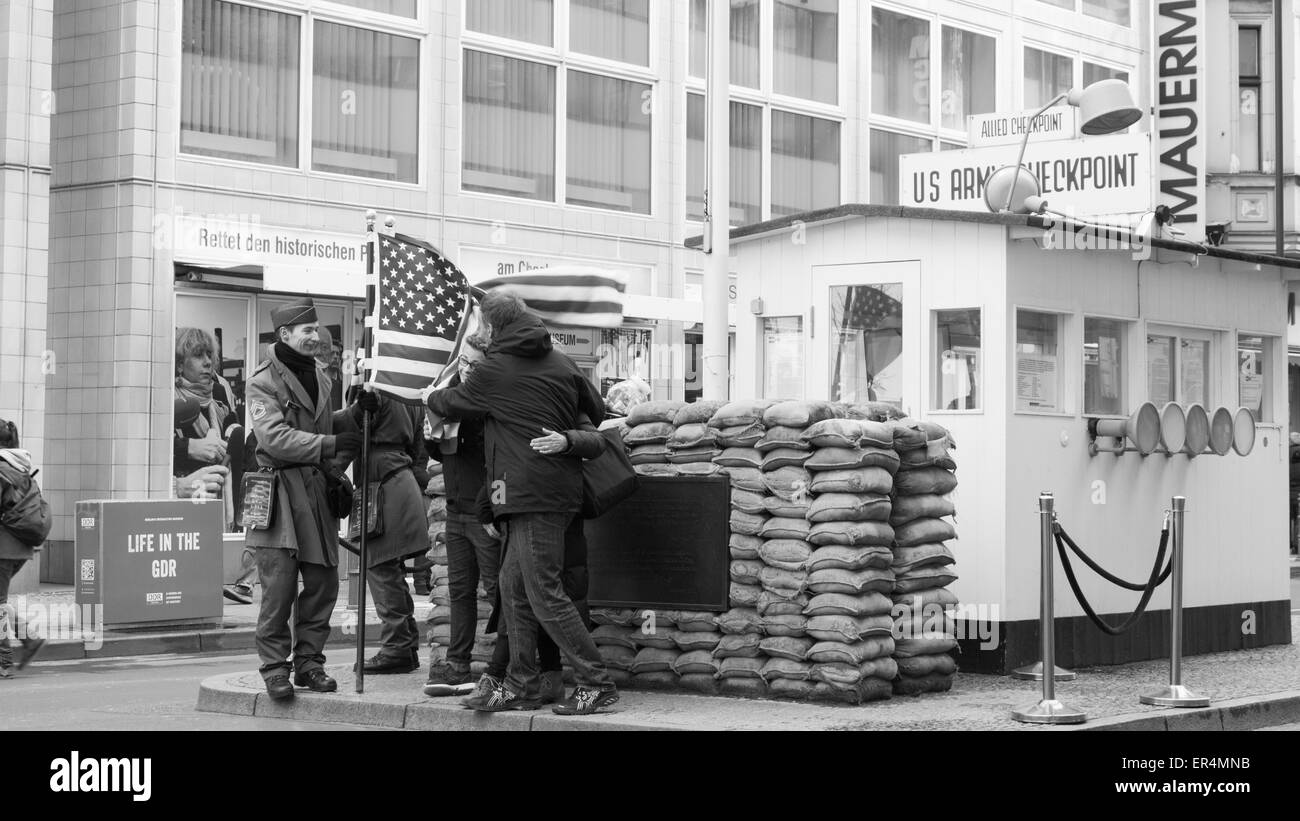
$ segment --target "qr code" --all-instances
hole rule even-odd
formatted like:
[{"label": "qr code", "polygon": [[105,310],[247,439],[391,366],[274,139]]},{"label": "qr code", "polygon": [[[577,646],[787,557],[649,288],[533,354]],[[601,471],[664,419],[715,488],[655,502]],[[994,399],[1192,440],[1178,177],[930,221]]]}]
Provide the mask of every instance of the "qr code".
[{"label": "qr code", "polygon": [[80,561],[80,579],[83,581],[94,581],[95,577],[95,561],[92,559],[85,559]]}]

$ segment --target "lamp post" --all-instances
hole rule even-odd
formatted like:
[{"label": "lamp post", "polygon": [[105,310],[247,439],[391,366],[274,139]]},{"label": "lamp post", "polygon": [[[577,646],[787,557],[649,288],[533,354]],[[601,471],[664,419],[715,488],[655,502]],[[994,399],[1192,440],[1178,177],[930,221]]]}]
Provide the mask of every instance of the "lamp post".
[{"label": "lamp post", "polygon": [[[1040,197],[1041,190],[1036,177],[1023,166],[1023,159],[1035,120],[1048,109],[1062,101],[1079,109],[1082,122],[1079,130],[1086,135],[1108,134],[1123,130],[1141,119],[1142,111],[1135,105],[1128,83],[1117,79],[1109,79],[1096,82],[1081,90],[1076,88],[1058,95],[1031,116],[1020,145],[1015,165],[1001,167],[991,175],[985,184],[985,202],[990,211],[1001,213],[1016,213],[1043,212],[1047,203],[1040,201],[1032,208],[1023,203],[1027,197]],[[1021,204],[1013,209],[1015,203]]]}]

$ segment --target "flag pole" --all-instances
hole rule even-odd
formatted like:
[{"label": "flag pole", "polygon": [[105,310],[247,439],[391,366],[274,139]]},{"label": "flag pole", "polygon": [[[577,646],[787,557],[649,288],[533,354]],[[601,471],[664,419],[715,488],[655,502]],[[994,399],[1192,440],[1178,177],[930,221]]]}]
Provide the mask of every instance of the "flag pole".
[{"label": "flag pole", "polygon": [[707,25],[708,61],[706,96],[706,127],[708,166],[704,224],[704,240],[707,257],[702,291],[703,323],[703,350],[702,399],[727,400],[729,391],[728,367],[729,237],[730,206],[729,175],[730,152],[729,95],[730,75],[729,58],[730,0],[709,0]]},{"label": "flag pole", "polygon": [[[358,694],[364,693],[364,650],[365,646],[368,567],[367,541],[369,498],[368,464],[371,415],[367,410],[363,415],[359,479],[361,490],[361,502],[359,530],[359,581],[355,687]],[[376,270],[375,259],[377,240],[375,229],[376,212],[369,209],[365,215],[367,231],[366,254],[366,303],[363,315],[362,347],[364,357],[368,360],[372,353],[372,337],[371,324],[376,297]],[[362,390],[367,390],[365,370],[363,370]],[[385,224],[391,228],[392,217],[388,217]]]}]

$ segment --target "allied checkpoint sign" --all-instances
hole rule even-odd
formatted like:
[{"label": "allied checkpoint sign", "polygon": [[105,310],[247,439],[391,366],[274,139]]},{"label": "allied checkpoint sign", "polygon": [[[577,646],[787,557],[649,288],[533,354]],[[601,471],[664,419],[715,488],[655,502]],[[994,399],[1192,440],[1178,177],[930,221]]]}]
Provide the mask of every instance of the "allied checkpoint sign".
[{"label": "allied checkpoint sign", "polygon": [[[1144,213],[1151,209],[1152,193],[1151,142],[1149,134],[1137,133],[1040,142],[1031,136],[1023,164],[1038,178],[1042,194],[1052,210],[1076,217]],[[981,148],[901,155],[899,159],[899,204],[907,206],[988,213],[984,198],[984,183],[1000,167],[1014,165],[1019,151],[1019,142]]]},{"label": "allied checkpoint sign", "polygon": [[95,500],[76,503],[77,604],[102,604],[105,625],[159,622],[219,622],[222,616],[223,546],[223,502],[216,500]]}]

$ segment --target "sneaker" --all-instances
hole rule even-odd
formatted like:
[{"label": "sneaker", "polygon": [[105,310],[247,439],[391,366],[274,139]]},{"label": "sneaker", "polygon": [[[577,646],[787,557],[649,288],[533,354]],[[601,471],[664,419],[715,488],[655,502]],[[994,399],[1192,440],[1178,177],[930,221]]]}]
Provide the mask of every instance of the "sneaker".
[{"label": "sneaker", "polygon": [[462,669],[445,662],[433,661],[430,666],[426,685],[440,685],[457,686],[472,682],[472,675],[468,665]]},{"label": "sneaker", "polygon": [[538,701],[520,696],[507,688],[502,683],[492,688],[484,700],[474,706],[475,711],[488,712],[496,712],[512,710],[538,710],[541,705]]},{"label": "sneaker", "polygon": [[540,698],[540,703],[544,705],[558,703],[564,701],[564,683],[561,671],[550,671],[541,673]]},{"label": "sneaker", "polygon": [[619,699],[619,695],[616,689],[603,690],[584,686],[577,686],[571,696],[566,700],[553,706],[552,711],[558,715],[588,715],[596,713],[602,708],[616,703]]},{"label": "sneaker", "polygon": [[222,588],[222,593],[225,598],[240,604],[252,604],[252,598],[249,594],[244,592],[239,588],[235,586],[227,586]]},{"label": "sneaker", "polygon": [[481,676],[471,692],[466,698],[462,699],[461,704],[467,707],[473,708],[487,698],[493,689],[502,685],[502,680],[498,678],[485,673]]}]

